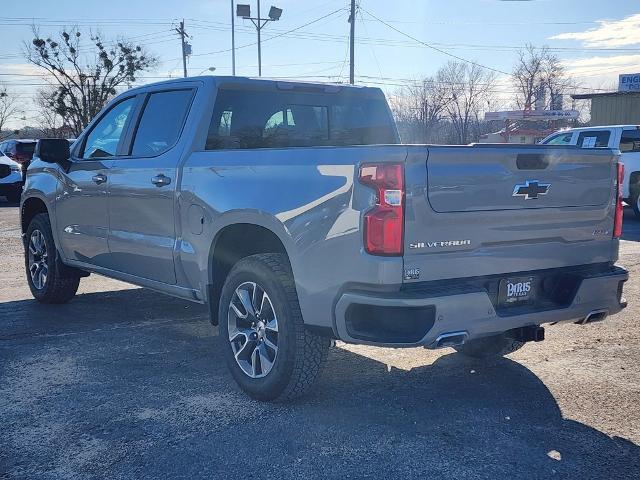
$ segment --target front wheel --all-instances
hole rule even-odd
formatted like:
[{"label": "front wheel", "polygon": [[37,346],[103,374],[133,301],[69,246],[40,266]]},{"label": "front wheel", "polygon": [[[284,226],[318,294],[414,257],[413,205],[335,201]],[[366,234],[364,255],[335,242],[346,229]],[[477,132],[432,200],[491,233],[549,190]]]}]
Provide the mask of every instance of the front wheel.
[{"label": "front wheel", "polygon": [[231,270],[222,289],[219,312],[221,340],[224,344],[224,354],[227,365],[236,382],[252,398],[263,401],[278,400],[290,400],[308,392],[319,374],[329,348],[330,340],[313,334],[305,328],[290,267],[285,257],[279,254],[258,254],[240,260]]},{"label": "front wheel", "polygon": [[462,345],[454,347],[455,350],[463,355],[475,358],[487,358],[503,356],[514,352],[522,348],[524,342],[516,340],[503,333],[504,334],[495,335],[468,341]]},{"label": "front wheel", "polygon": [[71,275],[62,271],[52,233],[48,214],[38,214],[31,221],[27,230],[25,240],[25,264],[28,283],[31,292],[35,299],[42,303],[51,303],[56,304],[65,303],[75,296],[79,285],[79,276]]}]

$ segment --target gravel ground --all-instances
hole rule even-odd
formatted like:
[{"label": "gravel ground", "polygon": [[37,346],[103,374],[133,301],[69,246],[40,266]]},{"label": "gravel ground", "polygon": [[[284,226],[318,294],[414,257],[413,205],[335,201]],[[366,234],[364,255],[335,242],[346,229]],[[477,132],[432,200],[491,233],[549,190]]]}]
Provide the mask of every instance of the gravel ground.
[{"label": "gravel ground", "polygon": [[66,306],[40,306],[31,298],[24,278],[17,207],[0,203],[0,478],[111,478],[262,478],[465,478],[509,479],[516,478],[640,478],[640,332],[637,313],[640,223],[627,215],[620,263],[632,271],[625,291],[630,307],[603,323],[586,326],[566,325],[547,328],[547,341],[529,345],[512,355],[489,364],[475,363],[453,354],[453,350],[385,349],[339,344],[332,351],[315,395],[290,405],[261,404],[248,399],[237,388],[225,368],[214,329],[208,323],[204,308],[94,275],[82,281],[79,296]]}]

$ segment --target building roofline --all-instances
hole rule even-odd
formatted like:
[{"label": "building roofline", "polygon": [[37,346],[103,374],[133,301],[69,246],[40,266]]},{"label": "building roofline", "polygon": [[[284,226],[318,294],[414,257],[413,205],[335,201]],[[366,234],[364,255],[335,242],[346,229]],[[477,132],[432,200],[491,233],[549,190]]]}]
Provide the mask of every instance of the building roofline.
[{"label": "building roofline", "polygon": [[636,92],[628,91],[630,92],[622,91],[616,91],[612,92],[595,93],[583,94],[571,94],[571,98],[578,100],[605,97],[615,96],[640,95],[640,91]]}]

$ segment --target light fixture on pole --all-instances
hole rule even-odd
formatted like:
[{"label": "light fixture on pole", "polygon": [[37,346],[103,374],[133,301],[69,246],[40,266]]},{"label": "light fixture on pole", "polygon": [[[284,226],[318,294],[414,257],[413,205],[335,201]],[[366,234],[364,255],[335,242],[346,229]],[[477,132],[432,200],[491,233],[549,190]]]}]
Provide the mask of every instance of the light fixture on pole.
[{"label": "light fixture on pole", "polygon": [[198,75],[199,76],[208,71],[210,72],[214,72],[216,69],[216,67],[208,67],[201,71]]},{"label": "light fixture on pole", "polygon": [[257,17],[251,17],[251,7],[247,4],[238,4],[236,8],[236,15],[244,19],[251,20],[257,30],[258,40],[258,73],[260,77],[262,73],[261,66],[261,30],[266,26],[268,22],[280,20],[283,10],[272,5],[269,11],[268,18],[262,18],[260,10],[260,0],[257,0]]}]

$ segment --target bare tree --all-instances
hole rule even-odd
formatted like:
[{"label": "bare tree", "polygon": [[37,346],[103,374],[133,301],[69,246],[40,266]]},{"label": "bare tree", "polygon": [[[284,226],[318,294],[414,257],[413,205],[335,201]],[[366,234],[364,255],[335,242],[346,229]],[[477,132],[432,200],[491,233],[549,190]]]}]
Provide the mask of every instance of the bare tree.
[{"label": "bare tree", "polygon": [[544,108],[557,109],[562,109],[562,101],[558,100],[571,89],[576,86],[567,76],[565,70],[560,61],[556,56],[547,52],[543,66],[543,83],[550,94],[547,102]]},{"label": "bare tree", "polygon": [[24,44],[27,60],[45,70],[50,76],[53,89],[50,104],[71,128],[76,136],[117,92],[117,88],[135,82],[137,73],[152,69],[157,63],[157,58],[147,53],[142,47],[124,39],[108,44],[104,42],[100,34],[89,35],[92,44],[91,51],[81,45],[82,33],[76,28],[60,32],[58,41],[48,37],[42,38],[34,26],[34,38],[30,44]]},{"label": "bare tree", "polygon": [[0,86],[0,133],[6,125],[7,121],[21,113],[18,103],[18,97],[13,95],[8,92],[6,86]]},{"label": "bare tree", "polygon": [[444,110],[453,127],[453,143],[464,144],[478,140],[480,131],[479,127],[481,115],[491,101],[496,80],[496,74],[475,64],[450,61],[436,73],[436,81],[445,87],[445,94],[448,101],[445,103]]},{"label": "bare tree", "polygon": [[399,123],[410,128],[409,137],[411,142],[423,142],[431,143],[439,141],[439,131],[441,130],[444,111],[447,100],[445,87],[441,85],[432,77],[428,77],[402,88],[392,99],[391,103],[394,114]]},{"label": "bare tree", "polygon": [[529,110],[539,105],[547,108],[556,103],[559,96],[564,94],[572,86],[559,59],[549,51],[548,47],[537,48],[529,44],[519,52],[519,57],[513,72],[513,82],[517,92],[514,100],[517,108]]},{"label": "bare tree", "polygon": [[43,136],[52,138],[60,136],[67,137],[74,134],[69,126],[65,125],[64,118],[57,112],[56,107],[58,92],[56,88],[50,87],[39,90],[36,95],[34,102],[38,109],[38,127],[43,131]]}]

